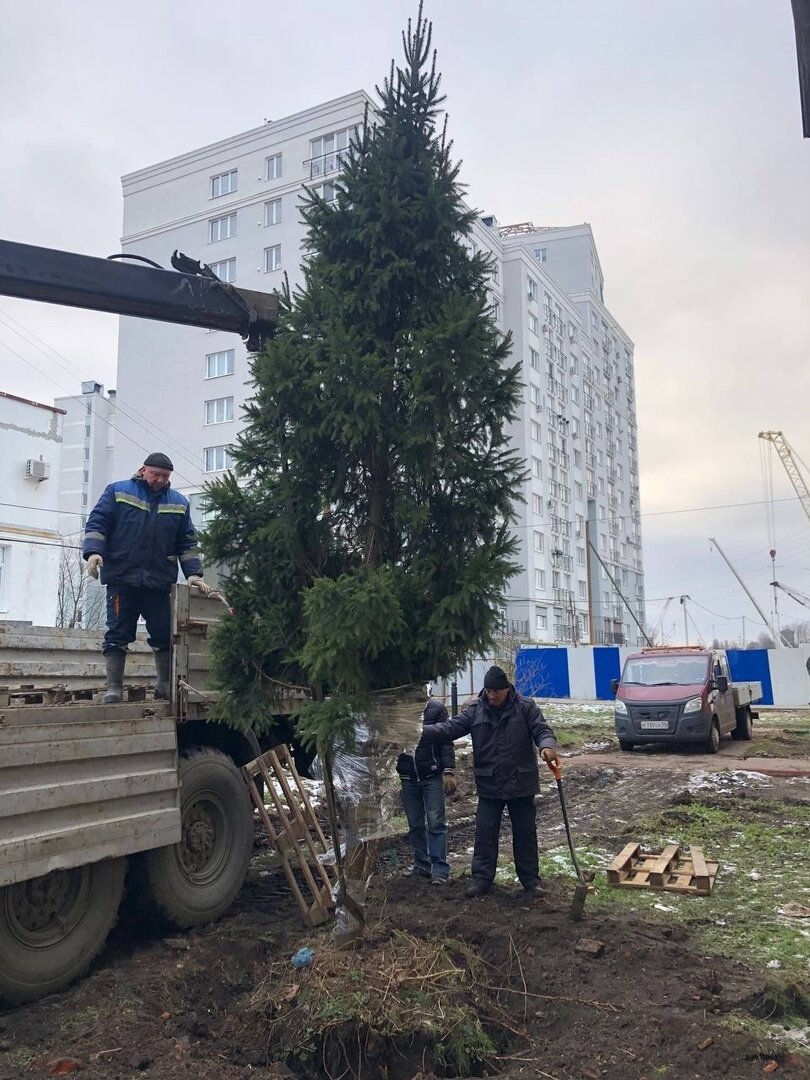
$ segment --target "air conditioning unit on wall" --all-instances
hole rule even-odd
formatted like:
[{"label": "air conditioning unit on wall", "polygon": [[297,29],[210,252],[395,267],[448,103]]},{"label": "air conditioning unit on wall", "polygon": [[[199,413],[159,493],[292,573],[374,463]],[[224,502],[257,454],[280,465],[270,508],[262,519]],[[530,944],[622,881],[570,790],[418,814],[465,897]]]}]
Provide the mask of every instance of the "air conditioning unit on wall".
[{"label": "air conditioning unit on wall", "polygon": [[39,482],[48,479],[50,475],[50,463],[42,460],[28,459],[25,464],[25,477]]}]

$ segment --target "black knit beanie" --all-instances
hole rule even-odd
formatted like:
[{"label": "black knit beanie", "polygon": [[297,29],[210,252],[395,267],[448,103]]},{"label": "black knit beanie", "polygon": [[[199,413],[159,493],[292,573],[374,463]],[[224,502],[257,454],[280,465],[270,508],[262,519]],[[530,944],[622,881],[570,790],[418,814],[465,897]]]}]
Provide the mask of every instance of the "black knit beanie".
[{"label": "black knit beanie", "polygon": [[174,467],[172,462],[166,454],[159,452],[148,454],[143,463],[144,466],[149,467],[164,469],[169,471],[173,471]]},{"label": "black knit beanie", "polygon": [[487,672],[485,676],[483,685],[484,689],[493,690],[509,689],[510,685],[509,681],[504,671],[499,666],[492,666]]}]

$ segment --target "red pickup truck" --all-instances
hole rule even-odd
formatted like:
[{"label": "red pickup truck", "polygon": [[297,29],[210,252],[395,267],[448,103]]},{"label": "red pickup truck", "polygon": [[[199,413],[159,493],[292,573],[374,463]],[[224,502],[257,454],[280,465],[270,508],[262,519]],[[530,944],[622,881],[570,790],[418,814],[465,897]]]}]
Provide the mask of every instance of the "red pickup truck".
[{"label": "red pickup truck", "polygon": [[753,720],[759,717],[750,707],[763,696],[760,682],[732,684],[725,650],[682,646],[649,648],[627,657],[620,680],[613,680],[612,687],[615,694],[615,730],[622,750],[629,751],[639,744],[702,744],[706,752],[717,753],[722,735],[731,734],[734,739],[751,740]]}]

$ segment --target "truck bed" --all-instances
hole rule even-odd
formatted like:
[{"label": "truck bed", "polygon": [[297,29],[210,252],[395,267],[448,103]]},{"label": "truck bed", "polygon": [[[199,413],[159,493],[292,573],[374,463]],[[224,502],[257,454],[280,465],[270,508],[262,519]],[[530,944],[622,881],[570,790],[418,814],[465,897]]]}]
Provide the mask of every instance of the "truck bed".
[{"label": "truck bed", "polygon": [[735,707],[739,708],[760,701],[763,695],[761,682],[755,682],[737,683],[735,682],[732,687],[734,693],[735,703]]},{"label": "truck bed", "polygon": [[112,705],[77,704],[42,707],[25,706],[0,710],[0,886],[84,863],[178,842],[181,836],[176,733],[173,712],[167,702]]}]

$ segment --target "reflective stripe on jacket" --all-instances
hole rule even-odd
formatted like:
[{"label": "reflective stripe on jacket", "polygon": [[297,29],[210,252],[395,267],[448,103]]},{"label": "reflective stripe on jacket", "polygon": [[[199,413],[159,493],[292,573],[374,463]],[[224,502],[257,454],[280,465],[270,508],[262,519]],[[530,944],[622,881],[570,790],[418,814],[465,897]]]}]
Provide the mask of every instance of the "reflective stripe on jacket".
[{"label": "reflective stripe on jacket", "polygon": [[102,556],[101,580],[103,584],[132,586],[168,591],[177,579],[178,564],[186,577],[202,574],[202,564],[196,533],[191,519],[189,502],[184,496],[170,488],[160,492],[153,492],[146,483],[137,476],[127,480],[115,482],[106,488],[88,518],[85,531],[83,557],[98,554]]}]

